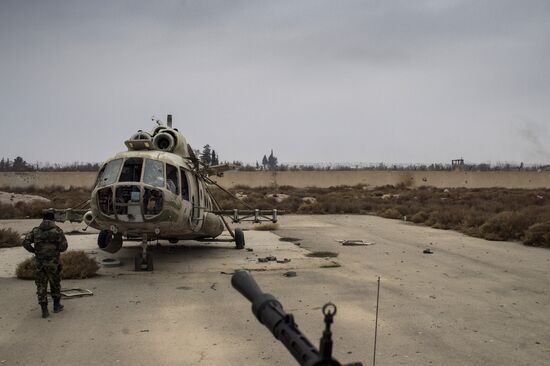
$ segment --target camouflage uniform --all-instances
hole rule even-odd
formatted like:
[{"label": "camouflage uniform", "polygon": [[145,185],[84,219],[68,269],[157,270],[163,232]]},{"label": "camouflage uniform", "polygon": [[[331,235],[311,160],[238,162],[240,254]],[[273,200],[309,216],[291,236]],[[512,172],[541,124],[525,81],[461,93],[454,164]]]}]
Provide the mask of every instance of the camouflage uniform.
[{"label": "camouflage uniform", "polygon": [[27,234],[23,242],[24,248],[30,252],[35,254],[35,260],[37,269],[35,282],[37,289],[38,302],[41,304],[47,304],[47,286],[49,281],[50,287],[51,295],[54,302],[59,302],[61,296],[60,291],[61,272],[60,253],[66,251],[68,246],[67,241],[63,232],[53,221],[48,220],[44,220],[40,225]]}]

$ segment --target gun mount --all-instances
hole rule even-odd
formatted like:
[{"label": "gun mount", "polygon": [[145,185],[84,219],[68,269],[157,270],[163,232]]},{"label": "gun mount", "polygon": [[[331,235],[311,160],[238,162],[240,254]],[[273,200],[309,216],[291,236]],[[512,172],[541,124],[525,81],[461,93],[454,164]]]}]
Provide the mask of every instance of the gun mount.
[{"label": "gun mount", "polygon": [[[293,315],[285,312],[280,302],[272,295],[263,292],[249,273],[241,270],[233,275],[231,281],[233,287],[249,300],[252,304],[252,312],[261,323],[268,328],[271,332],[288,350],[300,365],[307,366],[341,366],[343,365],[332,357],[332,333],[330,328],[337,310],[335,305],[331,303],[326,304],[323,308],[323,313],[325,317],[325,329],[321,338],[319,350],[302,334],[295,323]],[[362,363],[352,363],[343,366],[362,366]]]}]

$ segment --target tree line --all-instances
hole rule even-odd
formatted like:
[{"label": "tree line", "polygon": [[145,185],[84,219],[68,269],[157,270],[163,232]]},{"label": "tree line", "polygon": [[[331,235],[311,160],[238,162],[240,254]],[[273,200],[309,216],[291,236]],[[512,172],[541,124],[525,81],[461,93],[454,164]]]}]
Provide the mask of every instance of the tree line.
[{"label": "tree line", "polygon": [[29,163],[23,158],[18,156],[13,159],[1,157],[0,162],[0,172],[18,172],[41,171],[98,171],[100,167],[99,163],[76,162],[63,164],[56,163],[52,164],[48,163]]},{"label": "tree line", "polygon": [[[450,171],[458,169],[464,171],[550,171],[550,164],[498,163],[463,164],[458,168],[451,164],[436,163],[430,164],[409,164],[363,163],[343,163],[285,164],[280,164],[272,149],[269,155],[264,155],[262,159],[254,164],[248,164],[238,161],[231,162],[239,166],[236,170],[247,171],[265,170],[274,171],[350,171],[354,170],[387,171]],[[98,171],[101,165],[100,163],[75,162],[62,164],[56,163],[29,163],[23,158],[18,156],[13,159],[2,157],[0,161],[0,172],[56,171]],[[205,165],[220,165],[220,157],[208,143],[202,150],[195,150],[195,154]]]}]

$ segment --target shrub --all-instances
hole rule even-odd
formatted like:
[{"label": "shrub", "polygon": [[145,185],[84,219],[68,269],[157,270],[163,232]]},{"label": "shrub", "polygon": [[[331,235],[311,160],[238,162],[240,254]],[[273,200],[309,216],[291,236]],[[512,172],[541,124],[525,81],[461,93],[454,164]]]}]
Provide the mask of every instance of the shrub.
[{"label": "shrub", "polygon": [[21,279],[30,280],[34,280],[35,278],[36,268],[34,256],[26,259],[22,262],[17,265],[16,270],[16,274],[17,278]]},{"label": "shrub", "polygon": [[396,219],[400,219],[403,217],[401,213],[395,208],[388,208],[380,213],[380,216],[386,218]]},{"label": "shrub", "polygon": [[480,227],[480,232],[483,238],[490,240],[510,240],[519,239],[523,236],[524,232],[530,225],[525,215],[517,212],[505,211],[491,217],[487,222]]},{"label": "shrub", "polygon": [[550,222],[543,223],[538,223],[533,225],[529,227],[525,234],[523,241],[525,245],[540,247],[550,247]]},{"label": "shrub", "polygon": [[415,223],[422,223],[426,222],[429,217],[429,214],[424,211],[420,211],[412,216],[410,220],[411,221]]},{"label": "shrub", "polygon": [[434,212],[430,215],[430,219],[434,224],[430,225],[436,228],[448,230],[449,229],[453,229],[462,224],[463,216],[459,210],[446,209],[444,210],[439,210]]},{"label": "shrub", "polygon": [[[89,256],[84,251],[69,251],[65,253],[62,253],[61,258],[62,270],[61,277],[64,279],[80,279],[92,277],[96,275],[99,268],[99,266],[95,259]],[[16,276],[21,279],[34,279],[36,271],[35,258],[29,258],[18,264],[16,271]]]},{"label": "shrub", "polygon": [[0,229],[0,248],[7,248],[19,246],[21,245],[21,235],[17,232],[11,229],[12,228],[9,228],[5,229]]}]

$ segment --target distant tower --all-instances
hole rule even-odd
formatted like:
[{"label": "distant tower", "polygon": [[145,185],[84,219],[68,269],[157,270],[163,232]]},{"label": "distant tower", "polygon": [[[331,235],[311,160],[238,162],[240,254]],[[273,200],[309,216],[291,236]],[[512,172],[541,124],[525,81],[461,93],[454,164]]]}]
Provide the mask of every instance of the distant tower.
[{"label": "distant tower", "polygon": [[462,171],[464,168],[464,160],[465,159],[462,158],[458,159],[452,160],[452,166],[453,170],[457,170]]}]

